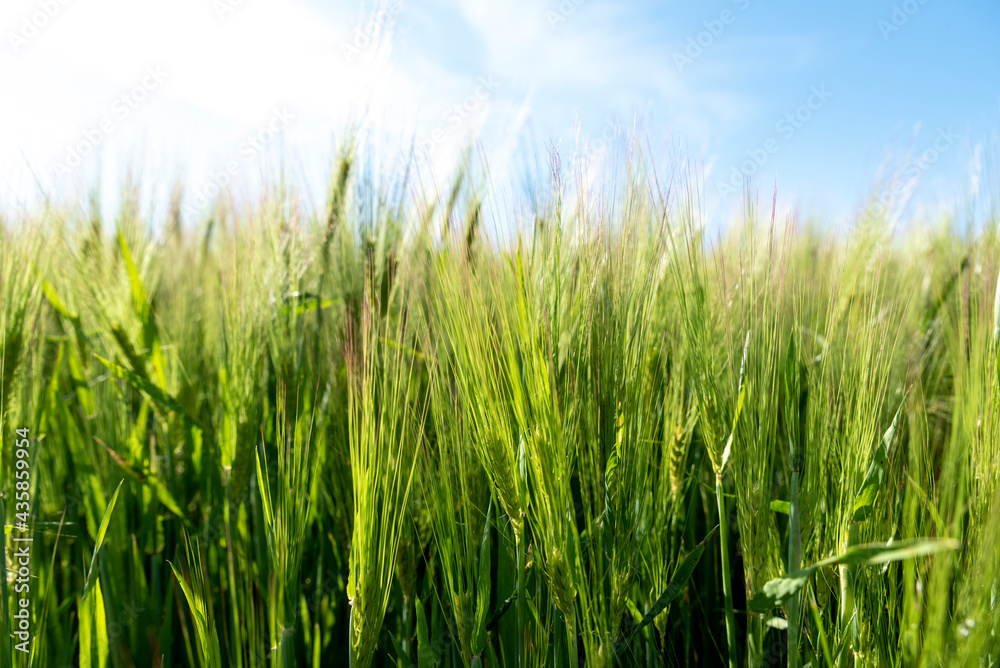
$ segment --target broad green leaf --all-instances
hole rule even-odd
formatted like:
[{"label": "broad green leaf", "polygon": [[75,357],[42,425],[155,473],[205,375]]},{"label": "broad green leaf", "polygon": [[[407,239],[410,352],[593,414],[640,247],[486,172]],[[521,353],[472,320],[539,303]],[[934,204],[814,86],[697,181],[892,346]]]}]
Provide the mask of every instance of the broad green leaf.
[{"label": "broad green leaf", "polygon": [[772,500],[770,503],[770,508],[772,511],[787,515],[790,515],[791,505],[789,501],[777,500]]},{"label": "broad green leaf", "polygon": [[79,605],[80,617],[80,632],[79,636],[80,650],[80,668],[106,668],[109,656],[109,649],[107,621],[99,576],[94,582],[91,595],[82,597]]},{"label": "broad green leaf", "polygon": [[434,668],[435,662],[434,653],[430,644],[426,617],[423,604],[420,598],[416,597],[416,612],[418,643],[417,648],[417,664],[418,668]]},{"label": "broad green leaf", "polygon": [[628,637],[619,644],[614,652],[618,657],[625,649],[638,632],[653,621],[664,610],[683,592],[695,568],[703,555],[709,541],[720,528],[717,524],[696,547],[690,551],[675,572],[667,587],[644,617],[641,622],[634,627]]},{"label": "broad green leaf", "polygon": [[389,637],[396,655],[396,660],[397,668],[414,668],[414,665],[412,661],[403,651],[401,645],[393,633],[387,631],[388,638]]},{"label": "broad green leaf", "polygon": [[159,341],[158,331],[150,302],[137,267],[122,231],[119,226],[118,236],[119,245],[126,267],[132,292],[134,308],[142,326],[142,336],[147,358],[152,365],[154,382],[162,389],[166,391],[165,363]]},{"label": "broad green leaf", "polygon": [[148,482],[155,489],[157,497],[162,504],[169,510],[184,521],[185,525],[189,524],[187,519],[176,500],[167,488],[157,477],[151,476]]},{"label": "broad green leaf", "polygon": [[904,402],[900,404],[890,426],[885,433],[880,444],[876,449],[872,461],[856,497],[852,512],[852,521],[858,523],[864,522],[870,515],[883,481],[888,454],[896,428],[898,419],[905,401],[904,396]]},{"label": "broad green leaf", "polygon": [[486,642],[486,625],[490,602],[491,576],[492,567],[491,558],[491,527],[493,511],[492,497],[489,504],[480,546],[477,580],[475,619],[471,644],[473,654],[477,656],[481,654]]},{"label": "broad green leaf", "polygon": [[200,606],[199,603],[186,580],[177,568],[172,562],[168,561],[170,567],[192,611],[197,611]]},{"label": "broad green leaf", "polygon": [[[651,631],[655,631],[647,626],[642,629],[641,633],[646,641],[646,651],[655,652],[654,659],[656,659],[653,665],[663,665],[662,655],[656,646]],[[643,618],[642,614],[631,599],[626,599],[626,607],[632,618],[634,624],[641,624]]]},{"label": "broad green leaf", "polygon": [[[273,551],[274,547],[271,543],[271,536],[273,531],[274,521],[274,517],[268,477],[263,474],[263,469],[261,464],[259,451],[255,450],[257,476],[258,480],[258,489],[260,493],[264,515],[268,547]],[[353,598],[353,587],[349,582],[349,600]]]},{"label": "broad green leaf", "polygon": [[136,349],[124,328],[119,323],[115,323],[110,326],[110,332],[128,363],[133,373],[149,382],[145,359]]},{"label": "broad green leaf", "polygon": [[884,546],[878,545],[860,545],[845,553],[842,563],[849,564],[880,565],[887,563],[921,557],[949,551],[955,551],[961,549],[961,543],[954,539],[914,539],[893,542]]},{"label": "broad green leaf", "polygon": [[258,487],[261,491],[263,509],[265,514],[265,521],[267,526],[273,525],[273,516],[271,506],[271,502],[268,482],[263,473],[260,460],[259,451],[256,454],[256,467],[258,479]]},{"label": "broad green leaf", "polygon": [[[88,337],[83,329],[82,322],[79,314],[71,311],[60,298],[49,281],[42,279],[42,291],[50,305],[56,310],[58,314],[70,322],[75,332],[77,347],[76,351],[79,358],[78,363],[85,363],[88,358]],[[77,380],[75,374],[73,379]]]},{"label": "broad green leaf", "polygon": [[322,299],[317,296],[305,294],[307,295],[298,295],[293,298],[286,299],[286,303],[280,309],[283,314],[299,316],[320,309],[324,310],[329,308],[334,305],[334,300],[328,299]]},{"label": "broad green leaf", "polygon": [[79,662],[80,668],[91,668],[93,661],[94,614],[93,605],[89,600],[78,601],[79,615]]},{"label": "broad green leaf", "polygon": [[94,627],[96,631],[95,640],[99,668],[106,668],[110,654],[109,645],[107,621],[102,589],[100,583],[100,578],[96,578],[94,590],[91,600],[94,607]]},{"label": "broad green leaf", "polygon": [[79,316],[68,309],[68,308],[60,298],[49,281],[43,279],[42,284],[42,291],[50,305],[62,316],[68,320],[75,321]]},{"label": "broad green leaf", "polygon": [[842,554],[821,561],[786,576],[769,581],[748,603],[749,612],[764,614],[783,604],[785,600],[799,591],[807,584],[809,577],[821,568],[840,564],[855,565],[877,565],[931,555],[942,552],[957,550],[962,545],[955,539],[939,539],[919,538],[887,544],[864,544],[850,547]]},{"label": "broad green leaf", "polygon": [[124,237],[123,231],[119,227],[117,236],[120,250],[124,260],[131,287],[134,306],[141,319],[148,311],[148,303],[146,293],[140,276],[129,247]]}]

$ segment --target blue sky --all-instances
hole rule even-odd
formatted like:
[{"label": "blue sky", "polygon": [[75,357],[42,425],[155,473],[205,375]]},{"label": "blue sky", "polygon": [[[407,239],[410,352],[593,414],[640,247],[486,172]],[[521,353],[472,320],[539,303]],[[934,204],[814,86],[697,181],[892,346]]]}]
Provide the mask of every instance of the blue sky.
[{"label": "blue sky", "polygon": [[[522,45],[528,53],[509,55],[490,50],[489,22],[477,23],[452,2],[413,3],[409,20],[401,22],[400,51],[470,77],[488,69],[510,77],[522,89],[541,79],[533,90],[534,119],[542,136],[566,139],[575,119],[592,137],[602,134],[611,122],[628,124],[637,114],[653,143],[680,140],[693,160],[707,169],[705,185],[709,199],[736,173],[750,172],[756,186],[769,191],[776,179],[780,192],[820,211],[846,211],[862,202],[883,166],[904,170],[909,154],[916,160],[935,144],[948,149],[920,172],[923,199],[958,197],[969,178],[976,145],[995,145],[1000,111],[1000,3],[876,2],[805,3],[741,0],[704,3],[583,1],[523,3],[519,11],[532,11],[549,20],[552,34]],[[560,39],[567,32],[590,46],[583,63],[553,54],[545,37]],[[814,88],[829,92],[829,99],[808,115],[808,122],[777,124],[808,102]],[[760,151],[771,137],[779,145],[762,160]],[[522,60],[535,61],[537,67],[523,67]],[[938,141],[943,130],[949,142]]]},{"label": "blue sky", "polygon": [[[894,198],[894,205],[909,212],[967,200],[979,163],[995,163],[1000,142],[1000,3],[927,1],[808,3],[720,0],[703,3],[578,0],[388,0],[382,5],[305,0],[177,0],[171,4],[142,0],[54,0],[46,18],[42,0],[9,0],[0,11],[0,89],[7,91],[0,122],[9,132],[0,137],[0,204],[9,207],[30,200],[39,183],[51,193],[119,179],[128,165],[168,182],[181,177],[191,192],[211,196],[225,182],[249,192],[283,161],[314,196],[321,196],[334,147],[349,125],[364,128],[367,152],[390,165],[414,139],[430,180],[445,179],[463,147],[477,140],[499,180],[523,181],[523,166],[556,144],[565,160],[578,155],[599,165],[636,126],[662,165],[683,154],[702,176],[707,217],[721,219],[739,208],[739,184],[746,173],[767,202],[776,181],[782,206],[844,222],[865,199],[880,175],[900,174],[912,199]],[[87,149],[88,136],[99,141],[71,170],[65,167],[76,147]],[[148,78],[150,66],[165,74],[160,82]],[[94,134],[104,120],[111,133]]]}]

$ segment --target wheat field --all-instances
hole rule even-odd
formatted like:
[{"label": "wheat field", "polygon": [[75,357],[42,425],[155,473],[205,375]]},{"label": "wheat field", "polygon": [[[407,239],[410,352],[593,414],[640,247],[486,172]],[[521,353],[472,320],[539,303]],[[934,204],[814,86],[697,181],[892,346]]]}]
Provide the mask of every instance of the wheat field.
[{"label": "wheat field", "polygon": [[0,220],[0,437],[0,499],[5,528],[0,667],[293,666],[996,666],[1000,661],[1000,284],[1000,240],[996,215],[962,231],[948,218],[895,228],[875,203],[844,231],[772,216],[772,202],[747,191],[745,213],[721,233],[706,232],[694,182],[661,178],[638,161],[596,198],[569,197],[558,177],[520,214],[490,204],[488,180],[461,168],[444,194],[413,193],[412,183],[374,180],[349,147],[335,160],[325,210],[312,212],[284,186],[239,207],[222,198],[204,220],[183,220],[181,191],[164,217],[143,211],[140,185],[129,185],[113,218],[87,202],[48,203]]}]

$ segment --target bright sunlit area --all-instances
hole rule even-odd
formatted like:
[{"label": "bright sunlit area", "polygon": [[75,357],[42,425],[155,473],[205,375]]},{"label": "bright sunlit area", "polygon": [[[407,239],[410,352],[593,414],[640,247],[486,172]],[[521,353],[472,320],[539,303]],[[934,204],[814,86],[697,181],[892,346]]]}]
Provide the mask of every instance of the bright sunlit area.
[{"label": "bright sunlit area", "polygon": [[664,171],[686,163],[699,177],[707,216],[722,222],[740,211],[745,186],[803,214],[845,224],[873,197],[873,190],[897,179],[894,211],[935,211],[974,199],[995,158],[1000,114],[1000,42],[994,39],[1000,11],[992,2],[854,2],[820,5],[742,0],[705,5],[676,2],[402,0],[381,4],[292,0],[179,0],[169,3],[117,0],[9,0],[0,11],[5,47],[0,51],[1,199],[7,209],[75,188],[84,192],[102,183],[110,199],[127,174],[139,174],[165,191],[183,184],[189,205],[203,211],[219,189],[245,187],[284,175],[317,201],[325,192],[334,150],[352,132],[381,173],[394,174],[412,158],[425,185],[447,179],[467,148],[489,159],[493,179],[516,187],[557,151],[565,165],[601,167],[639,149]]},{"label": "bright sunlit area", "polygon": [[935,668],[1000,668],[1000,3],[996,0],[377,0],[0,0],[0,668]]}]

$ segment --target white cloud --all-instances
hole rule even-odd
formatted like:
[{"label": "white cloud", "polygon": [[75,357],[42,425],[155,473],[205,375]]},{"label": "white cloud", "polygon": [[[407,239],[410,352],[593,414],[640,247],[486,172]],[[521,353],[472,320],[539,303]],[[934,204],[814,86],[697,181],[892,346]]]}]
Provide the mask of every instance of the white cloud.
[{"label": "white cloud", "polygon": [[[5,1],[0,16],[4,39],[0,47],[0,90],[5,91],[0,111],[0,126],[9,129],[0,136],[0,172],[7,187],[0,195],[6,201],[23,198],[29,164],[48,186],[58,190],[67,184],[53,177],[56,165],[104,119],[115,120],[114,132],[99,143],[99,151],[111,164],[131,151],[162,155],[166,162],[204,173],[220,163],[281,104],[295,111],[296,123],[286,131],[291,148],[320,149],[329,160],[331,135],[368,111],[374,118],[414,107],[418,86],[384,64],[387,51],[369,48],[349,65],[341,45],[353,37],[354,17],[321,14],[298,0],[246,0],[221,20],[213,7],[215,0],[173,0],[169,3],[129,0],[67,1],[45,25],[22,38],[23,21],[39,11],[39,2]],[[141,82],[149,65],[168,73],[165,81],[125,119],[115,118],[115,100]],[[92,177],[98,161],[92,156],[80,173]]]},{"label": "white cloud", "polygon": [[[405,56],[401,58],[384,39],[374,47],[359,6],[318,7],[301,0],[86,0],[7,0],[0,11],[0,87],[7,103],[0,105],[0,149],[0,206],[6,206],[34,190],[34,172],[46,188],[60,193],[73,185],[91,185],[98,171],[105,181],[118,182],[129,159],[169,180],[182,173],[188,186],[200,189],[281,106],[292,110],[296,120],[284,129],[284,154],[315,196],[322,196],[335,141],[351,123],[360,123],[385,161],[401,155],[409,140],[432,146],[431,173],[444,179],[467,143],[480,138],[495,177],[506,179],[521,130],[530,120],[540,141],[563,139],[564,152],[587,140],[585,131],[577,138],[577,119],[598,138],[612,119],[631,128],[634,110],[659,116],[642,120],[658,124],[668,121],[697,149],[709,148],[714,129],[750,108],[749,101],[722,89],[694,85],[676,73],[663,46],[637,37],[617,6],[583,0],[553,28],[545,12],[560,12],[560,2],[440,0],[458,19],[452,28],[482,47],[482,71],[470,70],[455,47],[404,40]],[[55,173],[71,151],[110,115],[115,129],[69,178]],[[140,83],[148,66],[161,67],[168,77],[125,118],[113,116],[117,98]],[[47,2],[59,7],[58,13],[15,51],[8,39]],[[404,28],[413,13],[435,9],[407,4],[397,18]],[[482,77],[500,82],[496,90],[475,100]],[[219,2],[238,4],[221,19],[215,8]],[[279,144],[272,142],[267,154],[275,163]],[[264,163],[246,169],[247,175],[264,168]],[[391,11],[399,0],[385,0]]]}]

